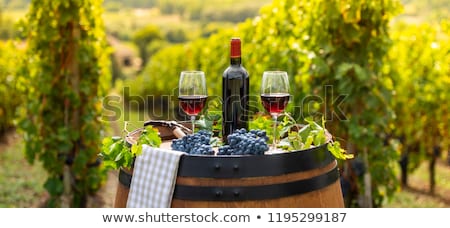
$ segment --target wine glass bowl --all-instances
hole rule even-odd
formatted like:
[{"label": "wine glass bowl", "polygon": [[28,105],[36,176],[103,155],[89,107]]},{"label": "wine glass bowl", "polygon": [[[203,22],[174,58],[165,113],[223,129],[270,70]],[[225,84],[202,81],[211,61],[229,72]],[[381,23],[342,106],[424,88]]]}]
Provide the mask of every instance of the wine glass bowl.
[{"label": "wine glass bowl", "polygon": [[261,100],[262,104],[265,109],[272,117],[274,121],[273,137],[272,144],[272,152],[276,152],[276,135],[277,119],[279,115],[283,112],[287,105],[290,99],[288,74],[284,71],[264,71],[263,75],[261,87]]},{"label": "wine glass bowl", "polygon": [[199,114],[197,113],[200,113],[204,106],[206,102],[207,96],[181,96],[177,99],[179,99],[179,102],[182,109],[186,114],[190,116],[195,116]]},{"label": "wine glass bowl", "polygon": [[180,75],[179,84],[179,94],[178,98],[181,109],[191,118],[192,124],[192,132],[194,132],[195,124],[195,119],[197,115],[201,112],[205,105],[207,98],[207,93],[205,76],[204,72],[200,71],[182,71]]},{"label": "wine glass bowl", "polygon": [[263,106],[267,112],[269,112],[272,116],[275,115],[277,116],[283,112],[289,101],[290,94],[279,93],[277,94],[261,94],[261,98]]}]

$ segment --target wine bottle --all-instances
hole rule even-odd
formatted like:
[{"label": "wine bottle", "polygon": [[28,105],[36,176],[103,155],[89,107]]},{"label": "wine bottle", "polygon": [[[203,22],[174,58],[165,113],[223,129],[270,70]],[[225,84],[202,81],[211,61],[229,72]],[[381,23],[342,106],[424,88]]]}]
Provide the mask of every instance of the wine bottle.
[{"label": "wine bottle", "polygon": [[230,44],[230,66],[223,72],[222,95],[223,102],[222,105],[222,130],[223,142],[227,144],[227,136],[235,131],[234,130],[243,128],[248,130],[248,120],[249,98],[249,75],[245,68],[242,66],[241,59],[241,40],[238,38],[232,38]]}]

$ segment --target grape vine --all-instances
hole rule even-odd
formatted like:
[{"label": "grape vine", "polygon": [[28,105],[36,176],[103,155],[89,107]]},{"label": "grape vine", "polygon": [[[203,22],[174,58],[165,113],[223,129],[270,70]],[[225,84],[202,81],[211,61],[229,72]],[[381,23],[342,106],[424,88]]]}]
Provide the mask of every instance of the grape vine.
[{"label": "grape vine", "polygon": [[30,163],[37,159],[41,161],[48,174],[48,178],[44,185],[50,196],[48,207],[86,207],[88,195],[95,193],[106,180],[106,171],[98,159],[98,155],[102,125],[99,120],[101,109],[101,98],[105,93],[110,83],[108,51],[101,13],[102,13],[102,0],[32,0],[25,19],[21,21],[20,28],[27,39],[27,46],[26,57],[18,74],[24,79],[22,87],[27,95],[19,126],[24,135],[26,157]]},{"label": "grape vine", "polygon": [[159,147],[161,143],[161,139],[159,136],[158,131],[150,126],[144,128],[139,132],[139,136],[133,138],[130,134],[125,127],[124,131],[128,134],[123,137],[119,137],[115,136],[111,137],[105,137],[102,141],[102,146],[101,151],[99,155],[101,158],[106,168],[111,169],[117,169],[121,168],[132,169],[133,167],[133,160],[142,153],[142,148],[144,144],[154,147]]}]

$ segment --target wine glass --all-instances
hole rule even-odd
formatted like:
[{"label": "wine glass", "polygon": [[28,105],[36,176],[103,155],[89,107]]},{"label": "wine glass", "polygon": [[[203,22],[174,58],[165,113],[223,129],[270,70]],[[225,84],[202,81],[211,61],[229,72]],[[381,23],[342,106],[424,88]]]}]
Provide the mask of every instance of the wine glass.
[{"label": "wine glass", "polygon": [[205,76],[204,72],[200,71],[182,71],[180,75],[179,84],[179,95],[178,97],[179,103],[183,111],[188,115],[189,115],[192,122],[192,133],[194,133],[195,122],[196,116],[200,113],[204,106],[206,102],[207,98],[207,93]]},{"label": "wine glass", "polygon": [[290,98],[289,89],[289,85],[288,76],[287,72],[283,71],[265,71],[263,74],[261,89],[261,99],[263,106],[267,112],[269,112],[273,119],[274,123],[273,137],[272,148],[272,152],[276,152],[276,137],[277,119],[279,115],[283,112],[288,103]]}]

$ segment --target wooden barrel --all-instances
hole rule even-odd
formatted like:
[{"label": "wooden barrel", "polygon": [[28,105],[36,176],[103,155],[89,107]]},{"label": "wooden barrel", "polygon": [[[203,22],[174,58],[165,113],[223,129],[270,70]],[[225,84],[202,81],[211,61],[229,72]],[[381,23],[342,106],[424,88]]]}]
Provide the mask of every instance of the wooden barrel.
[{"label": "wooden barrel", "polygon": [[[219,156],[185,155],[181,157],[171,207],[206,208],[220,208],[224,207],[253,208],[279,207],[288,208],[335,208],[344,207],[343,198],[339,178],[337,162],[327,148],[327,144],[306,150],[277,154],[245,156]],[[132,172],[121,169],[119,173],[119,183],[116,196],[115,207],[126,207],[127,198],[132,176]],[[165,147],[171,144],[166,140]]]},{"label": "wooden barrel", "polygon": [[116,208],[125,208],[126,206],[129,193],[132,176],[132,170],[122,168],[119,170],[118,177],[118,183],[116,191],[114,206]]},{"label": "wooden barrel", "polygon": [[336,161],[327,149],[327,144],[307,150],[279,154],[255,156],[182,156],[171,207],[200,207],[204,208],[215,207],[237,207],[241,208],[248,207],[256,208],[275,207],[311,207],[318,208],[322,207],[331,208],[344,207],[343,197],[339,180],[339,174]]}]

